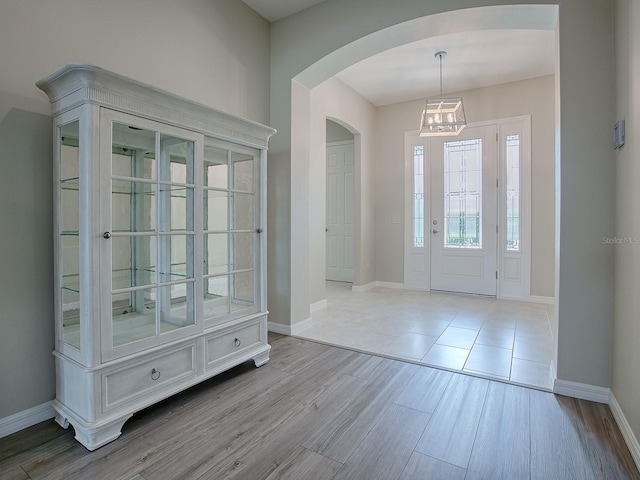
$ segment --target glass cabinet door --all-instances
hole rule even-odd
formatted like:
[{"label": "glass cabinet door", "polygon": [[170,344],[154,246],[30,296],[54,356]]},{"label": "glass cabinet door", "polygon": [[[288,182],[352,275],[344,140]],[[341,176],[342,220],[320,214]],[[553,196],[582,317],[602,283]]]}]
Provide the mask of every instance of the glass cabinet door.
[{"label": "glass cabinet door", "polygon": [[59,194],[57,215],[58,223],[58,250],[60,257],[58,265],[58,280],[59,290],[58,295],[59,312],[58,317],[62,323],[60,330],[60,341],[80,350],[80,299],[81,293],[80,282],[80,199],[79,130],[79,121],[76,120],[58,127],[59,145],[57,172],[58,190]]},{"label": "glass cabinet door", "polygon": [[205,145],[203,179],[203,205],[204,239],[203,243],[204,275],[204,317],[208,326],[221,323],[239,313],[245,314],[259,310],[259,292],[257,288],[258,254],[259,250],[258,179],[259,151],[234,145],[218,142]]},{"label": "glass cabinet door", "polygon": [[111,228],[103,234],[110,246],[111,276],[110,329],[112,348],[126,347],[121,351],[135,349],[135,342],[161,343],[188,333],[188,328],[196,324],[196,274],[195,264],[196,234],[196,145],[198,137],[182,131],[168,133],[168,127],[146,123],[142,127],[139,121],[119,116],[111,121],[109,204]]}]

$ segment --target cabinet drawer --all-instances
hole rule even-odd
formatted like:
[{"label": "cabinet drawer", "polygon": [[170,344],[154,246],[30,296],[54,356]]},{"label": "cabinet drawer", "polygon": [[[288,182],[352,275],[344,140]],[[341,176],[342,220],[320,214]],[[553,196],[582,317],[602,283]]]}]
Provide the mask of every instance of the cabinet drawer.
[{"label": "cabinet drawer", "polygon": [[127,402],[150,394],[155,391],[196,375],[196,344],[191,345],[170,351],[136,364],[103,374],[102,380],[103,390],[103,411],[107,411]]},{"label": "cabinet drawer", "polygon": [[206,342],[207,356],[207,366],[208,366],[228,356],[236,354],[256,345],[261,343],[261,322],[248,325],[244,325],[232,331],[225,333],[208,337]]}]

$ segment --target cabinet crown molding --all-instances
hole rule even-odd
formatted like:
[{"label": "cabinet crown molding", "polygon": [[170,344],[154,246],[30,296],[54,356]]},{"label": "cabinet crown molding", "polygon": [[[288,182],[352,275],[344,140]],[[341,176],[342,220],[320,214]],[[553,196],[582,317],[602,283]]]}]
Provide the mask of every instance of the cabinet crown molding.
[{"label": "cabinet crown molding", "polygon": [[211,108],[165,91],[95,66],[71,62],[35,84],[47,94],[50,100],[53,116],[58,115],[85,103],[91,103],[129,113],[136,114],[201,133],[267,150],[269,138],[277,131],[268,126]]}]

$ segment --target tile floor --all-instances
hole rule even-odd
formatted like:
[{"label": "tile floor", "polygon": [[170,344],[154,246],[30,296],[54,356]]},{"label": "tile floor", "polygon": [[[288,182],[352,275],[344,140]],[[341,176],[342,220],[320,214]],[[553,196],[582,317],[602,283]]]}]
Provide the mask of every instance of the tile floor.
[{"label": "tile floor", "polygon": [[440,292],[421,292],[383,288],[375,288],[365,292],[353,293],[349,283],[327,282],[327,308],[312,313],[312,325],[295,336],[325,343],[455,371],[461,371],[485,377],[546,390],[551,390],[550,364],[553,352],[553,345],[549,323],[553,310],[553,305],[538,304]]}]

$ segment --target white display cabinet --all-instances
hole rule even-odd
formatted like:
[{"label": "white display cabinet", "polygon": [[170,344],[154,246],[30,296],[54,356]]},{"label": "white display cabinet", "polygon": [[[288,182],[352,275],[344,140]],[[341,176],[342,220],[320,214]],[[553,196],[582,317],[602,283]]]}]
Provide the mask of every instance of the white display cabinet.
[{"label": "white display cabinet", "polygon": [[250,359],[258,366],[268,362],[270,347],[267,342],[266,275],[266,150],[274,129],[211,109],[92,66],[71,63],[37,84],[50,98],[54,120],[54,136],[55,352],[57,378],[54,405],[57,422],[66,429],[71,422],[78,440],[91,451],[119,437],[123,424],[133,413],[190,386]]}]

